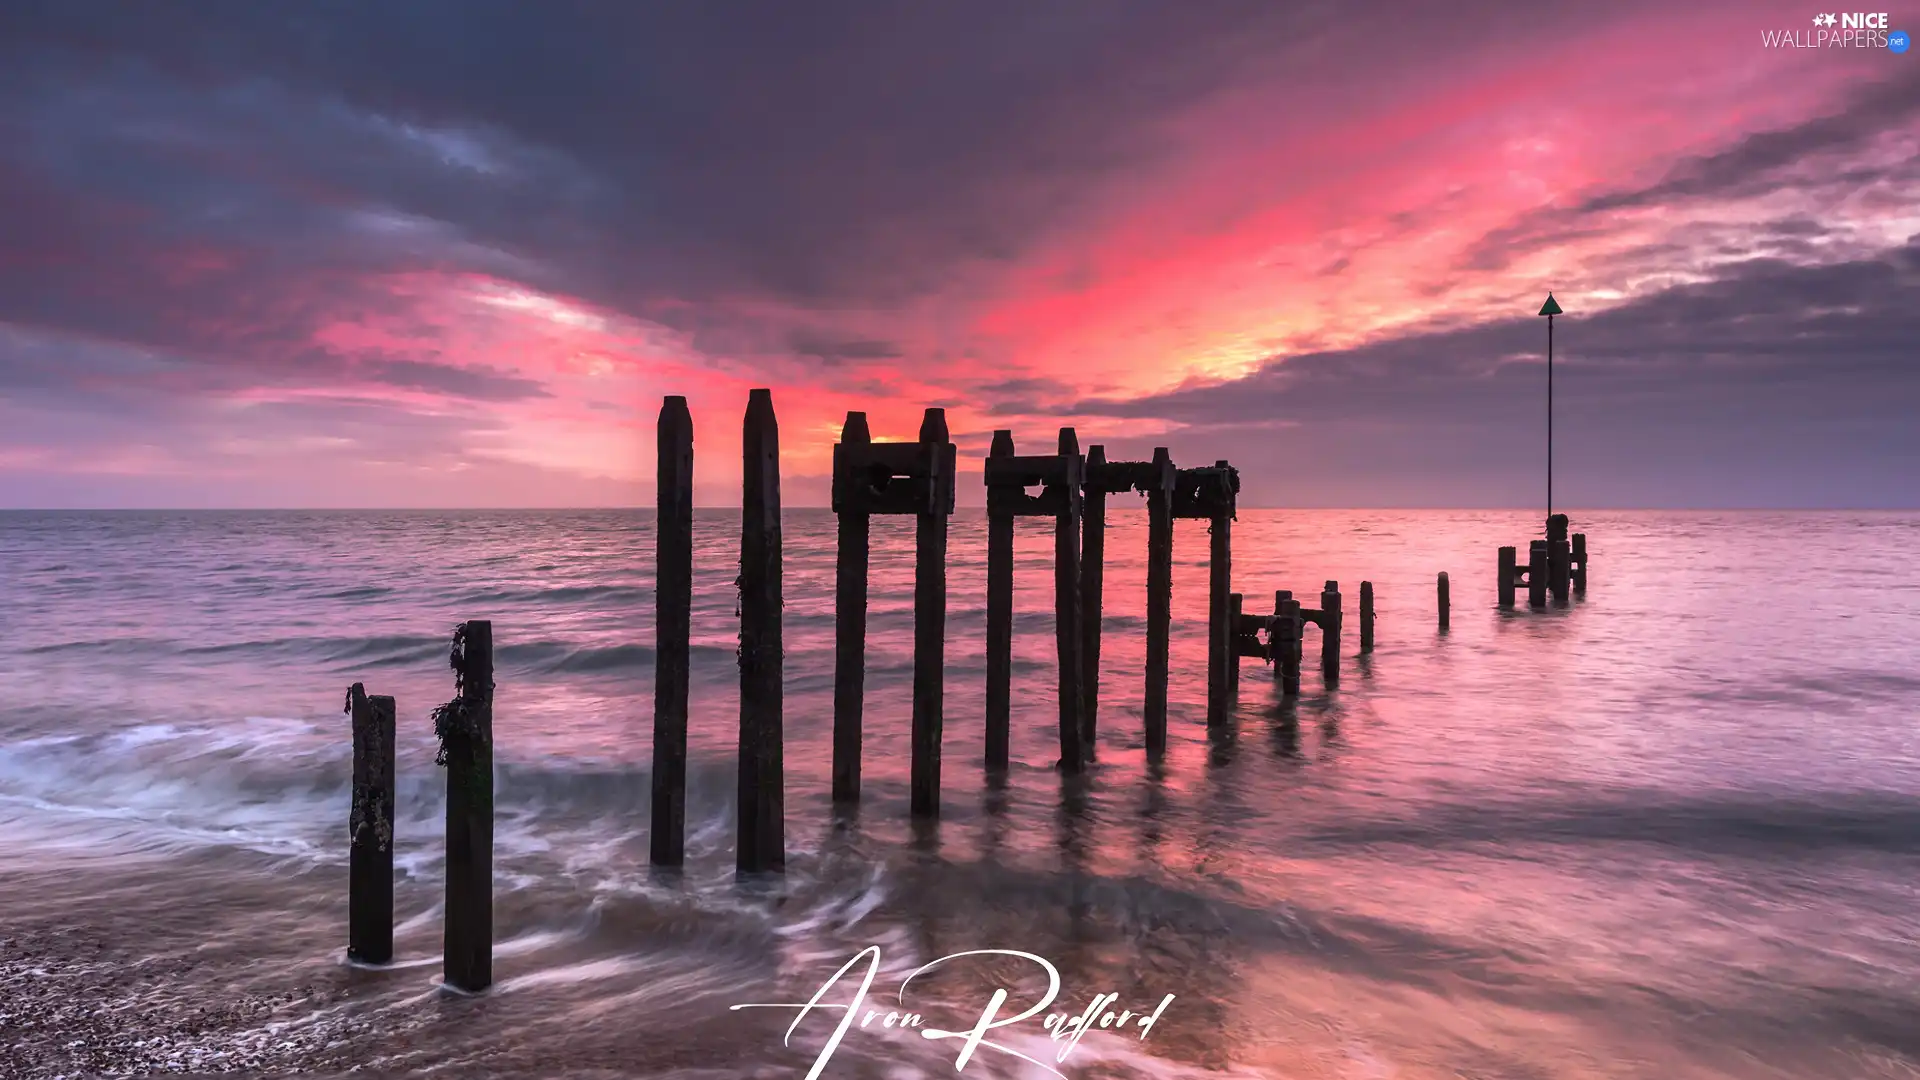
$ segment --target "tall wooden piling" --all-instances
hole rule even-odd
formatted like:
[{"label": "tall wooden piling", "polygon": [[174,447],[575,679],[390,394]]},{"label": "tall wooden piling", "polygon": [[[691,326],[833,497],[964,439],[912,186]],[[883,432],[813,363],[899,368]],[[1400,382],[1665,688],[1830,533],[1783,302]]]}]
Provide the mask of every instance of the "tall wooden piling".
[{"label": "tall wooden piling", "polygon": [[743,502],[741,543],[739,661],[740,679],[737,871],[744,874],[784,871],[783,750],[782,542],[777,422],[769,389],[752,389],[743,425]]},{"label": "tall wooden piling", "polygon": [[[1208,668],[1209,677],[1208,722],[1210,727],[1222,725],[1229,720],[1228,696],[1232,689],[1228,670],[1235,662],[1232,652],[1232,632],[1230,616],[1231,574],[1231,541],[1232,513],[1223,510],[1214,513],[1210,520],[1210,550]],[[1230,466],[1225,459],[1214,463],[1224,479]]]},{"label": "tall wooden piling", "polygon": [[352,787],[349,829],[349,960],[382,965],[391,961],[393,950],[393,862],[396,710],[393,696],[366,696],[362,683],[354,683],[348,691],[347,708],[350,715],[353,745]]},{"label": "tall wooden piling", "polygon": [[910,789],[910,813],[916,817],[938,817],[943,726],[944,649],[947,591],[946,568],[949,515],[952,509],[952,449],[943,408],[927,408],[918,436],[928,473],[930,499],[916,516],[912,746]]},{"label": "tall wooden piling", "polygon": [[1337,581],[1327,580],[1321,598],[1321,608],[1323,612],[1322,633],[1322,671],[1325,682],[1330,686],[1338,682],[1339,676],[1341,634],[1343,626],[1342,603]]},{"label": "tall wooden piling", "polygon": [[1499,548],[1498,582],[1499,586],[1499,607],[1504,608],[1512,608],[1515,603],[1517,568],[1517,549],[1512,545]]},{"label": "tall wooden piling", "polygon": [[[870,515],[852,497],[852,492],[839,492],[845,505],[839,506],[836,563],[834,716],[833,732],[832,801],[841,804],[855,803],[860,799],[865,649],[868,606],[870,544]],[[852,453],[872,443],[865,412],[848,411],[836,454]],[[839,461],[834,464],[837,484],[843,475]]]},{"label": "tall wooden piling", "polygon": [[1530,542],[1528,570],[1528,598],[1530,607],[1536,609],[1545,607],[1548,586],[1549,568],[1549,549],[1547,540],[1535,540]]},{"label": "tall wooden piling", "polygon": [[1375,620],[1373,587],[1371,581],[1362,581],[1360,589],[1360,603],[1359,622],[1360,650],[1364,653],[1373,651],[1374,646],[1374,632]]},{"label": "tall wooden piling", "polygon": [[690,670],[690,625],[692,594],[692,503],[693,427],[685,397],[668,395],[663,402],[657,425],[657,493],[655,591],[656,652],[651,789],[650,861],[656,866],[677,867],[684,863],[686,765]]},{"label": "tall wooden piling", "polygon": [[1085,480],[1083,484],[1081,560],[1082,652],[1084,702],[1081,716],[1083,749],[1090,757],[1097,752],[1097,717],[1100,682],[1100,658],[1103,621],[1103,577],[1106,491],[1100,469],[1106,462],[1104,445],[1093,445],[1088,448],[1085,463]]},{"label": "tall wooden piling", "polygon": [[1450,586],[1447,572],[1443,571],[1438,573],[1437,582],[1437,613],[1438,629],[1444,631],[1450,628]]},{"label": "tall wooden piling", "polygon": [[1146,748],[1150,758],[1163,754],[1166,743],[1167,703],[1171,606],[1173,527],[1172,501],[1175,478],[1174,467],[1167,447],[1156,447],[1152,460],[1154,482],[1146,493],[1149,522],[1146,611],[1147,610],[1144,719]]},{"label": "tall wooden piling", "polygon": [[1056,632],[1059,661],[1059,711],[1060,767],[1067,772],[1081,771],[1087,758],[1082,713],[1084,703],[1080,587],[1080,544],[1083,465],[1074,428],[1062,427],[1059,433],[1058,450],[1066,476],[1060,486],[1062,498],[1056,520]]},{"label": "tall wooden piling", "polygon": [[1568,535],[1569,519],[1566,514],[1554,514],[1549,517],[1547,523],[1547,536],[1549,556],[1549,573],[1548,586],[1555,602],[1565,602],[1569,595],[1571,554]]},{"label": "tall wooden piling", "polygon": [[1574,565],[1572,587],[1575,594],[1585,594],[1587,583],[1588,556],[1586,546],[1586,533],[1574,533],[1571,538],[1571,555]]},{"label": "tall wooden piling", "polygon": [[446,767],[447,786],[445,911],[443,947],[443,979],[447,986],[474,994],[491,985],[493,798],[492,706],[494,689],[493,640],[490,620],[470,620],[455,629],[451,658],[457,692],[453,700],[435,710],[436,733],[440,739],[440,763]]},{"label": "tall wooden piling", "polygon": [[1228,612],[1229,642],[1227,671],[1227,684],[1230,692],[1237,693],[1240,673],[1240,657],[1238,646],[1239,627],[1244,609],[1244,598],[1242,593],[1229,593],[1229,608]]},{"label": "tall wooden piling", "polygon": [[[1008,766],[1010,753],[1010,679],[1012,616],[1014,515],[1010,511],[990,506],[988,516],[986,663],[986,716],[985,749],[986,764],[989,770],[1003,770]],[[1015,452],[1011,430],[995,430],[988,456],[995,458],[1011,458]]]}]

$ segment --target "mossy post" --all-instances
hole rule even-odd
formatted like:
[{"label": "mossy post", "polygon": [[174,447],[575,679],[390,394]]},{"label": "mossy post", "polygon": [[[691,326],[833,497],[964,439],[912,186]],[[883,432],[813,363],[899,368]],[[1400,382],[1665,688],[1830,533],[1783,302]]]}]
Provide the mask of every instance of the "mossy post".
[{"label": "mossy post", "polygon": [[1372,652],[1374,646],[1375,615],[1373,587],[1371,581],[1363,581],[1360,586],[1359,613],[1359,646],[1362,653]]},{"label": "mossy post", "polygon": [[348,959],[362,963],[383,965],[391,961],[393,952],[393,862],[396,710],[393,696],[366,696],[362,683],[353,683],[346,698],[353,739],[353,769],[349,834],[350,854]]},{"label": "mossy post", "polygon": [[651,788],[650,861],[655,866],[678,867],[684,863],[685,798],[690,670],[690,623],[692,596],[692,502],[693,428],[685,397],[668,395],[663,402],[657,425],[657,492],[655,592],[656,653]]},{"label": "mossy post", "polygon": [[946,567],[949,517],[953,507],[954,456],[943,408],[926,408],[918,436],[928,475],[928,500],[916,517],[916,539],[910,800],[910,815],[930,819],[939,815],[943,713],[944,652],[947,593]]},{"label": "mossy post", "polygon": [[1147,493],[1149,527],[1147,578],[1144,724],[1146,748],[1150,758],[1163,754],[1166,744],[1167,706],[1171,609],[1173,533],[1172,500],[1176,474],[1167,447],[1156,447],[1152,462],[1154,481]]},{"label": "mossy post", "polygon": [[[988,514],[986,665],[985,759],[988,770],[1003,770],[1008,767],[1010,752],[1010,679],[1012,623],[1014,513],[991,507]],[[1011,430],[995,430],[988,455],[992,458],[1014,457],[1015,448]]]},{"label": "mossy post", "polygon": [[1327,580],[1321,597],[1322,623],[1322,670],[1325,683],[1329,686],[1336,685],[1339,679],[1341,636],[1343,626],[1342,603],[1337,581]]},{"label": "mossy post", "polygon": [[[1212,514],[1209,524],[1210,538],[1208,656],[1208,699],[1207,720],[1210,727],[1227,723],[1230,711],[1228,701],[1232,683],[1228,670],[1238,664],[1233,652],[1233,637],[1230,613],[1231,577],[1231,530],[1234,517],[1230,501]],[[1214,466],[1223,477],[1230,473],[1229,461],[1219,459]]]},{"label": "mossy post", "polygon": [[[870,517],[863,505],[839,505],[836,568],[834,715],[833,727],[832,800],[840,804],[855,803],[860,799],[865,647],[869,593]],[[848,411],[837,453],[852,453],[872,442],[865,412]],[[835,473],[837,481],[843,469],[836,462]]]},{"label": "mossy post", "polygon": [[1517,548],[1512,546],[1504,546],[1499,549],[1498,583],[1499,593],[1499,606],[1504,609],[1511,609],[1515,604],[1517,568]]},{"label": "mossy post", "polygon": [[1550,551],[1547,540],[1535,540],[1530,542],[1527,577],[1529,607],[1535,609],[1545,608],[1548,587]]},{"label": "mossy post", "polygon": [[1081,629],[1080,565],[1083,465],[1074,428],[1060,428],[1057,450],[1062,462],[1056,529],[1056,590],[1055,605],[1057,649],[1059,665],[1059,711],[1060,769],[1075,774],[1083,769],[1088,755],[1082,718],[1084,696],[1083,633]]},{"label": "mossy post", "polygon": [[1438,573],[1436,588],[1437,594],[1437,621],[1438,629],[1442,631],[1448,630],[1450,625],[1450,587],[1448,573],[1444,571]]},{"label": "mossy post", "polygon": [[1088,448],[1085,469],[1086,480],[1083,486],[1081,559],[1082,647],[1083,680],[1082,733],[1083,748],[1090,757],[1096,752],[1102,622],[1106,490],[1100,472],[1106,461],[1104,445],[1093,445]]},{"label": "mossy post", "polygon": [[1300,689],[1300,675],[1303,629],[1299,602],[1294,599],[1290,590],[1278,590],[1275,594],[1276,624],[1274,634],[1278,645],[1274,662],[1274,674],[1280,681],[1283,696],[1298,696]]},{"label": "mossy post", "polygon": [[743,427],[743,498],[741,543],[739,659],[740,681],[737,828],[737,871],[741,874],[779,873],[784,871],[783,734],[782,547],[778,430],[770,389],[751,389]]},{"label": "mossy post", "polygon": [[448,987],[475,994],[491,985],[493,812],[494,808],[492,716],[494,681],[492,624],[487,620],[469,620],[455,629],[450,660],[455,676],[455,698],[435,711],[436,731],[441,743],[440,762],[446,769],[447,784],[445,920],[443,950],[443,978]]}]

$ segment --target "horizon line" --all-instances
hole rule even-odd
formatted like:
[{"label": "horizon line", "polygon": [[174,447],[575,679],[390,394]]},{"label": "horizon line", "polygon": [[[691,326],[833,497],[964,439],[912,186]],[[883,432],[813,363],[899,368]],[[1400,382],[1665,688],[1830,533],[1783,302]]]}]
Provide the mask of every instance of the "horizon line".
[{"label": "horizon line", "polygon": [[[427,505],[405,506],[138,506],[0,507],[0,514],[55,513],[360,513],[397,512],[413,513],[465,511],[502,513],[628,511],[658,512],[654,505],[618,505],[519,506]],[[1784,505],[1698,506],[1660,505],[1562,507],[1560,513],[1685,512],[1748,513],[1779,512],[1920,512],[1920,506]],[[1428,511],[1459,512],[1539,512],[1545,508],[1516,506],[1418,505],[1247,504],[1236,507],[1241,510],[1411,512]],[[834,512],[829,504],[784,504],[781,509]],[[706,504],[693,506],[694,511],[741,510],[741,504]],[[987,509],[984,504],[957,507],[954,513]],[[1109,504],[1106,512],[1129,511],[1131,506]],[[907,517],[916,515],[874,515]]]}]

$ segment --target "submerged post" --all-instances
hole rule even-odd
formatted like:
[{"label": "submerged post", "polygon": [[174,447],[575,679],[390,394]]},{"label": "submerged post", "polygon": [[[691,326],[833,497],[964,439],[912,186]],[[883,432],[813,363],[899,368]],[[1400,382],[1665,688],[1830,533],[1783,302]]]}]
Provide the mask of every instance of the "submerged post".
[{"label": "submerged post", "polygon": [[491,985],[493,793],[492,706],[494,687],[493,645],[490,620],[469,620],[455,629],[450,660],[455,676],[456,698],[435,710],[434,719],[441,746],[439,760],[446,768],[447,785],[445,914],[443,948],[443,978],[446,985],[473,994]]},{"label": "submerged post", "polygon": [[1324,681],[1330,686],[1336,684],[1339,678],[1340,643],[1343,621],[1340,595],[1337,581],[1327,580],[1322,595],[1322,666]]},{"label": "submerged post", "polygon": [[1082,708],[1082,741],[1084,750],[1090,757],[1097,751],[1097,717],[1100,679],[1100,660],[1103,613],[1103,573],[1106,493],[1100,468],[1106,464],[1104,446],[1094,445],[1088,448],[1083,487],[1081,560],[1082,650],[1084,704]]},{"label": "submerged post", "polygon": [[353,741],[353,770],[349,832],[350,854],[348,959],[362,963],[383,965],[391,961],[393,949],[393,860],[396,708],[393,696],[367,696],[361,683],[351,685],[347,698]]},{"label": "submerged post", "polygon": [[657,425],[656,608],[656,643],[651,790],[650,861],[655,866],[678,867],[684,863],[685,803],[692,583],[692,492],[693,430],[685,397],[668,395],[663,402]]},{"label": "submerged post", "polygon": [[1499,547],[1499,604],[1501,608],[1513,608],[1515,601],[1517,569],[1517,549],[1512,546]]},{"label": "submerged post", "polygon": [[1585,594],[1587,583],[1588,556],[1586,546],[1586,533],[1574,533],[1571,539],[1571,555],[1574,565],[1572,585],[1575,594]]},{"label": "submerged post", "polygon": [[1566,514],[1554,514],[1549,517],[1547,523],[1547,536],[1549,547],[1549,588],[1556,602],[1565,602],[1568,597],[1571,573],[1570,569],[1571,555],[1568,537],[1569,520]]},{"label": "submerged post", "polygon": [[1360,649],[1363,653],[1372,651],[1374,644],[1374,633],[1375,619],[1373,587],[1371,581],[1362,581],[1360,592]]},{"label": "submerged post", "polygon": [[1146,748],[1150,758],[1165,752],[1166,736],[1173,531],[1172,502],[1176,473],[1167,447],[1156,447],[1153,458],[1153,483],[1146,494],[1149,522],[1146,612],[1147,610],[1144,719]]},{"label": "submerged post", "polygon": [[939,802],[943,719],[944,641],[947,591],[946,568],[949,517],[953,506],[953,452],[943,408],[926,408],[918,438],[929,476],[928,502],[916,516],[913,689],[910,812],[915,817],[937,817]]},{"label": "submerged post", "polygon": [[777,422],[769,389],[752,389],[743,427],[743,500],[741,546],[739,659],[740,679],[737,871],[742,874],[784,871],[783,760],[783,652],[781,615],[782,559]]},{"label": "submerged post", "polygon": [[[988,770],[1003,770],[1008,766],[1010,754],[1010,675],[1012,620],[1014,515],[1008,510],[989,506],[988,521],[986,661],[986,713],[985,754]],[[988,456],[995,458],[1013,457],[1015,449],[1011,430],[995,430]]]},{"label": "submerged post", "polygon": [[1438,574],[1437,587],[1438,628],[1443,631],[1448,629],[1450,625],[1450,586],[1447,572],[1443,571]]},{"label": "submerged post", "polygon": [[[852,480],[838,459],[834,466],[838,537],[836,559],[834,717],[833,728],[832,801],[843,804],[857,802],[860,798],[865,650],[869,584],[870,514],[841,487]],[[866,414],[860,411],[848,411],[835,458],[872,444]]]},{"label": "submerged post", "polygon": [[[1215,510],[1210,519],[1209,667],[1208,723],[1210,727],[1224,723],[1228,717],[1227,698],[1232,686],[1228,670],[1234,663],[1230,613],[1231,573],[1231,528],[1234,514],[1223,506]],[[1229,468],[1227,460],[1219,460],[1214,464],[1224,480]]]},{"label": "submerged post", "polygon": [[1087,757],[1082,716],[1084,702],[1080,589],[1080,539],[1083,469],[1074,428],[1061,427],[1057,449],[1062,460],[1063,474],[1059,510],[1056,520],[1056,632],[1059,663],[1059,713],[1060,767],[1069,773],[1082,770]]},{"label": "submerged post", "polygon": [[1303,653],[1303,623],[1301,602],[1293,597],[1291,591],[1283,590],[1276,593],[1276,611],[1280,611],[1284,605],[1284,617],[1281,623],[1283,646],[1276,668],[1281,678],[1283,696],[1299,696]]},{"label": "submerged post", "polygon": [[1528,597],[1530,607],[1536,609],[1545,607],[1549,572],[1548,564],[1549,558],[1548,542],[1544,540],[1530,541],[1528,572]]}]

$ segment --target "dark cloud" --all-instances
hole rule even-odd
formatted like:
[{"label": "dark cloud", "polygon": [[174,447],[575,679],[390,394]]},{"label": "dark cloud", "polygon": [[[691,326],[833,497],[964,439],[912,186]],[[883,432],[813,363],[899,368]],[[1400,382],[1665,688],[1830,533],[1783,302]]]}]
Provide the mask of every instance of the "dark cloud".
[{"label": "dark cloud", "polygon": [[[1880,257],[1817,267],[1763,258],[1732,265],[1713,281],[1668,289],[1588,316],[1567,296],[1556,349],[1557,437],[1570,498],[1614,505],[1762,505],[1780,501],[1809,505],[1912,506],[1920,498],[1920,303],[1920,237]],[[1083,415],[1167,420],[1183,427],[1171,442],[1201,459],[1232,446],[1237,458],[1274,465],[1248,474],[1249,500],[1343,505],[1340,486],[1364,482],[1388,502],[1450,506],[1520,499],[1536,490],[1543,465],[1544,319],[1521,319],[1401,337],[1358,348],[1279,358],[1244,379],[1132,400],[1088,400],[1074,406]]]}]

